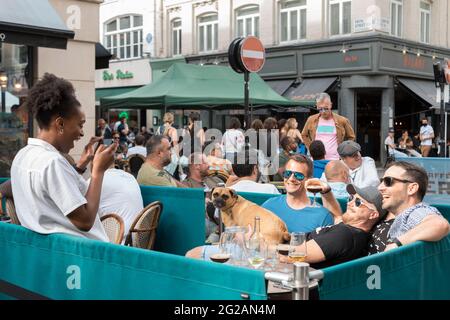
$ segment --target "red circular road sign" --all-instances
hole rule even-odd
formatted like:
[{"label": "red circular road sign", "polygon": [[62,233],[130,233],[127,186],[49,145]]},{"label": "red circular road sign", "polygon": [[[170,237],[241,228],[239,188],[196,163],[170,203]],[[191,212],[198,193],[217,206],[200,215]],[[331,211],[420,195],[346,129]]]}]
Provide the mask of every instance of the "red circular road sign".
[{"label": "red circular road sign", "polygon": [[241,48],[240,53],[242,63],[246,70],[250,72],[257,72],[261,70],[265,62],[265,49],[263,45],[259,39],[252,36],[244,38],[241,44]]}]

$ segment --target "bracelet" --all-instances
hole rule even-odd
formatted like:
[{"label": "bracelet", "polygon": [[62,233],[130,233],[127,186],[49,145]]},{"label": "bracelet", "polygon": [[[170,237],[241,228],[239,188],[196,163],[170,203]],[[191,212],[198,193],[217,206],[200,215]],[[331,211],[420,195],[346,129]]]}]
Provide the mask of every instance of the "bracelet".
[{"label": "bracelet", "polygon": [[394,243],[398,246],[396,247],[401,247],[403,245],[398,238],[394,238],[393,240],[392,238],[392,243]]}]

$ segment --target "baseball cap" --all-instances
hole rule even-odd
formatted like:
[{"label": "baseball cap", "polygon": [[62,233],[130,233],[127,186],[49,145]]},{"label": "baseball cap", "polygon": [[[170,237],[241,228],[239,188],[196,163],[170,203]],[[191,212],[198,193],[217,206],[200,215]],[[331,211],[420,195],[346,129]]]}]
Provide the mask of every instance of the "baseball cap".
[{"label": "baseball cap", "polygon": [[337,151],[340,156],[341,157],[345,157],[354,155],[357,152],[361,151],[361,148],[359,144],[353,141],[349,140],[343,142],[338,146]]},{"label": "baseball cap", "polygon": [[390,127],[388,131],[390,133],[395,133],[395,131],[393,127]]},{"label": "baseball cap", "polygon": [[369,203],[373,204],[376,208],[379,213],[379,216],[380,220],[384,218],[387,214],[387,210],[383,209],[382,206],[382,201],[383,199],[381,194],[377,187],[372,186],[368,186],[363,188],[358,187],[353,184],[348,184],[346,188],[348,193],[352,195],[353,195],[357,193],[358,194],[365,200]]}]

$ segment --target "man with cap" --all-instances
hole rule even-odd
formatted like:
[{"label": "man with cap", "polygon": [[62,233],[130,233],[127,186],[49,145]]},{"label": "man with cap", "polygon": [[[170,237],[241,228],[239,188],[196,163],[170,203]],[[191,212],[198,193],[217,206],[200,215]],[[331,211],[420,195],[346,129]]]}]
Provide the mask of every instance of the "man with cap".
[{"label": "man with cap", "polygon": [[385,140],[385,145],[388,146],[388,151],[390,156],[399,157],[408,157],[406,154],[397,150],[396,151],[396,146],[394,136],[395,132],[394,128],[390,127],[388,132],[388,136]]},{"label": "man with cap", "polygon": [[[327,267],[361,257],[367,254],[367,244],[370,238],[370,231],[379,221],[385,217],[387,211],[382,208],[382,196],[375,186],[370,186],[362,188],[349,184],[346,189],[350,195],[346,213],[341,216],[335,215],[335,225],[319,228],[314,231],[307,234],[307,253],[306,262],[310,263],[312,267],[318,269]],[[317,184],[320,180],[312,179],[307,182]],[[320,182],[323,189],[330,188],[327,184]],[[326,198],[323,205],[327,206]]]},{"label": "man with cap", "polygon": [[339,155],[341,159],[346,165],[349,169],[350,178],[352,183],[360,188],[371,186],[377,187],[379,184],[379,180],[375,162],[372,158],[368,157],[362,157],[360,152],[361,148],[359,144],[353,141],[348,140],[343,142],[339,145],[337,150]]}]

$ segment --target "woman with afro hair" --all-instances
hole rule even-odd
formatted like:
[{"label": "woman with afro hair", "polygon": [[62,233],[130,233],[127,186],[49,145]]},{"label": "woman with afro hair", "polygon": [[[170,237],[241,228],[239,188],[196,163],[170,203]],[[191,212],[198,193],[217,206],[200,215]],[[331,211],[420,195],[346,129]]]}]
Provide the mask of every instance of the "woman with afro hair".
[{"label": "woman with afro hair", "polygon": [[[76,97],[73,85],[68,81],[51,74],[46,73],[41,80],[37,82],[29,92],[26,102],[27,107],[32,113],[40,129],[37,138],[28,138],[28,145],[21,149],[15,157],[11,169],[11,182],[17,214],[20,221],[23,226],[41,234],[62,233],[104,241],[109,241],[97,213],[99,206],[101,189],[104,173],[113,162],[117,142],[107,147],[101,144],[94,155],[92,143],[88,144],[76,167],[71,165],[65,157],[74,146],[74,142],[83,136],[83,126],[85,122],[85,116]],[[91,179],[89,185],[79,173],[84,170],[92,159]]]}]

